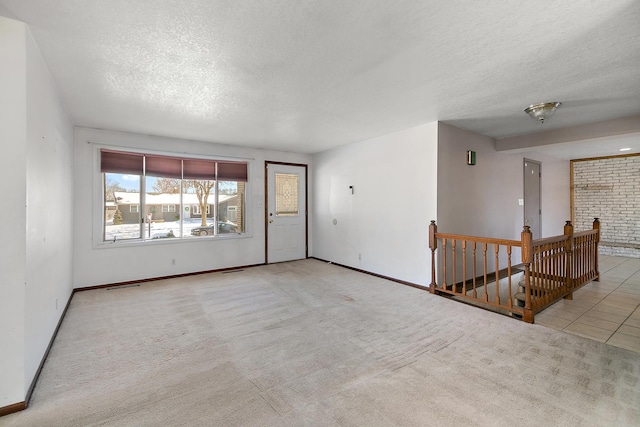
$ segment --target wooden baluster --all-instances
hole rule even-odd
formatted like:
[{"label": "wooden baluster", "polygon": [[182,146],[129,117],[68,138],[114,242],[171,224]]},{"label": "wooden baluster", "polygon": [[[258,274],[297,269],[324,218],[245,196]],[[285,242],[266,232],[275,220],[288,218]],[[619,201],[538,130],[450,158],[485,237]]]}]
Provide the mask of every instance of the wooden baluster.
[{"label": "wooden baluster", "polygon": [[512,294],[512,281],[511,268],[512,264],[511,260],[512,250],[512,246],[508,244],[507,249],[508,263],[507,267],[508,283],[508,307],[512,309],[512,303],[513,299]]},{"label": "wooden baluster", "polygon": [[582,278],[587,272],[587,260],[586,256],[585,247],[586,240],[582,236],[579,240],[579,245],[578,249],[579,253],[579,258],[580,270],[577,275],[578,278]]},{"label": "wooden baluster", "polygon": [[[558,242],[558,247],[556,256],[558,260],[558,270],[556,276],[557,280],[561,280],[564,282],[560,285],[555,285],[558,287],[565,287],[565,279],[564,279],[566,272],[567,265],[568,263],[565,254],[565,242]],[[553,299],[558,299],[559,297],[557,294]],[[564,291],[560,290],[557,292],[561,293]]]},{"label": "wooden baluster", "polygon": [[548,304],[553,297],[554,289],[557,287],[555,281],[552,276],[551,271],[551,260],[557,255],[557,251],[555,245],[549,245],[548,256],[545,260],[545,265],[546,287],[546,294],[545,303]]},{"label": "wooden baluster", "polygon": [[531,296],[535,296],[537,302],[540,297],[539,293],[540,293],[540,257],[542,250],[542,246],[537,246],[533,248],[533,260],[531,269],[532,269],[534,273],[531,278]]},{"label": "wooden baluster", "polygon": [[463,262],[462,260],[463,266],[462,272],[463,276],[462,280],[463,286],[463,293],[466,294],[466,262],[467,264],[466,257],[466,245],[467,241],[466,240],[462,240],[462,254]]},{"label": "wooden baluster", "polygon": [[553,259],[558,256],[558,252],[554,244],[550,252],[549,260],[547,261],[548,267],[548,272],[547,270],[548,279],[549,297],[547,303],[551,302],[551,299],[554,298],[554,293],[558,287],[556,278],[552,274],[551,264]]},{"label": "wooden baluster", "polygon": [[442,241],[443,250],[442,248],[443,258],[443,279],[442,288],[447,291],[447,240],[449,239],[443,238]]},{"label": "wooden baluster", "polygon": [[594,236],[589,236],[589,240],[587,242],[587,253],[586,257],[589,264],[588,269],[589,278],[593,278],[593,241],[592,237]]},{"label": "wooden baluster", "polygon": [[488,302],[487,285],[487,243],[483,243],[482,250],[483,248],[483,263],[484,293],[484,300]]},{"label": "wooden baluster", "polygon": [[593,268],[592,259],[591,252],[592,254],[592,245],[591,236],[586,236],[585,241],[585,245],[584,254],[586,266],[586,272],[587,278],[584,280],[591,280]]},{"label": "wooden baluster", "polygon": [[533,257],[534,255],[533,263],[536,274],[533,275],[532,282],[532,296],[536,296],[536,300],[532,300],[532,305],[535,305],[544,296],[543,292],[544,286],[544,279],[542,265],[542,260],[544,259],[545,247],[543,246],[536,246],[533,250]]},{"label": "wooden baluster", "polygon": [[593,229],[598,230],[595,238],[594,257],[594,268],[596,277],[593,281],[599,281],[600,279],[599,267],[598,258],[598,247],[600,239],[600,225],[599,218],[594,218],[593,225]]},{"label": "wooden baluster", "polygon": [[531,246],[531,276],[530,283],[531,287],[530,291],[532,299],[532,304],[538,296],[537,294],[538,290],[537,284],[539,279],[539,259],[541,248],[541,246]]},{"label": "wooden baluster", "polygon": [[564,249],[565,249],[566,263],[567,263],[565,275],[566,292],[568,292],[564,299],[573,300],[573,244],[574,246],[573,237],[573,226],[571,221],[566,221],[564,228],[564,235],[567,236]]},{"label": "wooden baluster", "polygon": [[[554,275],[552,271],[552,263],[554,259],[558,258],[559,252],[554,248],[553,254],[550,258],[549,262],[550,266],[549,273],[549,285],[555,294],[556,293],[558,292],[557,288],[558,290],[557,276]],[[555,297],[553,293],[550,295],[550,299],[555,299]]]},{"label": "wooden baluster", "polygon": [[537,271],[541,274],[539,285],[539,290],[540,294],[538,297],[538,299],[542,298],[542,302],[543,300],[546,305],[547,295],[549,295],[548,289],[547,276],[547,270],[545,267],[549,254],[549,245],[544,245],[539,260],[540,266]]},{"label": "wooden baluster", "polygon": [[596,236],[592,235],[590,241],[590,248],[589,257],[591,265],[590,266],[590,277],[594,278],[595,276],[596,267],[595,264],[595,260],[597,259],[595,251],[595,237]]},{"label": "wooden baluster", "polygon": [[431,250],[431,263],[432,271],[430,289],[430,293],[435,293],[437,284],[436,283],[436,269],[435,254],[437,247],[437,240],[436,236],[437,232],[437,226],[435,220],[432,220],[429,227],[429,247]]},{"label": "wooden baluster", "polygon": [[584,264],[584,273],[585,277],[589,277],[590,275],[591,268],[590,255],[590,243],[588,237],[589,236],[585,236],[582,252],[583,252]]},{"label": "wooden baluster", "polygon": [[[538,268],[539,278],[536,279],[537,288],[539,293],[539,301],[538,305],[542,305],[541,301],[546,302],[546,298],[548,294],[548,276],[546,272],[544,263],[549,252],[549,246],[547,245],[541,253],[538,262],[539,266]],[[537,308],[535,302],[533,304],[533,309]]]},{"label": "wooden baluster", "polygon": [[457,291],[457,287],[456,274],[457,270],[456,251],[456,244],[457,240],[456,239],[452,239],[452,290],[455,294]]},{"label": "wooden baluster", "polygon": [[566,256],[564,256],[564,252],[563,251],[562,256],[559,257],[560,261],[560,275],[564,278],[567,271],[567,266],[569,263]]},{"label": "wooden baluster", "polygon": [[495,245],[494,243],[495,255],[495,278],[496,288],[495,290],[496,294],[495,301],[498,305],[500,304],[499,289],[499,252],[500,245],[496,243]]},{"label": "wooden baluster", "polygon": [[582,266],[581,242],[581,238],[574,239],[573,253],[573,257],[575,266],[573,276],[573,281],[577,281],[582,275],[582,271],[583,265]]},{"label": "wooden baluster", "polygon": [[[553,295],[553,300],[556,300],[562,292],[562,288],[564,287],[564,283],[560,284],[558,282],[563,275],[564,275],[563,270],[558,269],[554,277],[554,286],[556,290],[554,297]],[[560,265],[560,260],[564,257],[563,252],[564,242],[558,245],[555,255],[555,257],[558,261],[558,265]]]},{"label": "wooden baluster", "polygon": [[587,276],[589,272],[589,263],[588,250],[587,252],[588,246],[588,240],[587,236],[585,236],[580,240],[582,240],[581,247],[581,253],[583,268],[583,276]]},{"label": "wooden baluster", "polygon": [[553,270],[551,274],[552,279],[553,277],[554,287],[558,289],[557,282],[558,284],[558,279],[562,276],[560,268],[560,261],[561,257],[559,253],[557,251],[554,255],[553,260]]},{"label": "wooden baluster", "polygon": [[534,323],[534,314],[531,305],[531,287],[530,278],[531,274],[530,270],[532,246],[532,236],[529,226],[524,226],[521,235],[521,253],[522,263],[524,264],[525,272],[525,306],[523,312],[523,321],[530,323]]},{"label": "wooden baluster", "polygon": [[591,277],[595,277],[594,276],[596,270],[595,263],[596,258],[597,258],[594,250],[595,248],[595,236],[591,235],[590,246],[590,252],[591,272]]},{"label": "wooden baluster", "polygon": [[472,252],[473,264],[472,268],[473,292],[473,298],[477,298],[476,283],[477,274],[476,273],[476,268],[477,258],[476,254],[477,242],[474,241],[472,245]]},{"label": "wooden baluster", "polygon": [[557,292],[556,289],[558,288],[557,283],[557,278],[553,276],[552,271],[552,260],[558,256],[558,252],[553,244],[554,248],[550,252],[550,256],[548,262],[547,260],[548,266],[548,286],[550,290],[549,297],[549,302],[552,298],[556,298],[553,295],[554,291]]},{"label": "wooden baluster", "polygon": [[550,245],[549,250],[549,255],[545,262],[547,281],[546,285],[548,290],[547,293],[548,296],[546,300],[548,301],[552,297],[553,291],[555,287],[555,281],[553,280],[552,269],[552,261],[556,254],[555,250],[554,245]]}]

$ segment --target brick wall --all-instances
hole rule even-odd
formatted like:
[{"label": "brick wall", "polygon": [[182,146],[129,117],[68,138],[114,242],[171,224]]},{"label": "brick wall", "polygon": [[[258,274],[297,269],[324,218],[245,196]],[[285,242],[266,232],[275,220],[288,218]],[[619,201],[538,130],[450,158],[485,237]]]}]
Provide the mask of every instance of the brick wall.
[{"label": "brick wall", "polygon": [[640,155],[636,155],[572,162],[573,175],[574,224],[576,232],[592,228],[592,224],[594,217],[600,218],[601,226],[601,235],[600,254],[640,258]]}]

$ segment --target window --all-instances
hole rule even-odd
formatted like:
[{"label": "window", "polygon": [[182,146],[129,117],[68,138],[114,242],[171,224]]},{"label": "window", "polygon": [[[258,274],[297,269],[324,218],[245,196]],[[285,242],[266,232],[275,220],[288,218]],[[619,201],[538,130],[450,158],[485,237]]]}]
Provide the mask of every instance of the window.
[{"label": "window", "polygon": [[244,230],[245,190],[246,181],[218,181],[219,192],[218,199],[219,212],[217,225],[218,229],[218,233],[222,233],[237,232],[234,227],[238,230]]},{"label": "window", "polygon": [[237,206],[227,206],[227,220],[232,221],[232,222],[237,221]]},{"label": "window", "polygon": [[133,240],[144,240],[170,238],[188,239],[225,233],[244,233],[245,192],[248,164],[244,162],[234,162],[210,159],[197,159],[115,151],[102,149],[100,162],[103,179],[103,241]]},{"label": "window", "polygon": [[[192,204],[191,209],[192,214],[196,215],[200,215],[202,214],[200,205],[193,205]],[[211,214],[211,205],[207,204],[206,209],[206,214],[209,215]]]},{"label": "window", "polygon": [[299,177],[297,174],[281,173],[275,173],[275,194],[276,216],[298,216],[298,185]]}]

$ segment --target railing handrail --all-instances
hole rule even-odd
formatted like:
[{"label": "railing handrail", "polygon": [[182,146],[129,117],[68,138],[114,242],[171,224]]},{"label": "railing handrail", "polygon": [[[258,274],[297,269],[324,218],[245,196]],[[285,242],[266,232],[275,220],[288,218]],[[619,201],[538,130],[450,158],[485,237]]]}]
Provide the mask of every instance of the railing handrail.
[{"label": "railing handrail", "polygon": [[573,236],[574,238],[577,237],[581,237],[590,235],[594,235],[598,234],[599,230],[595,229],[590,229],[592,230],[585,230],[580,232],[576,232]]},{"label": "railing handrail", "polygon": [[501,239],[484,237],[474,236],[462,235],[447,233],[435,233],[435,238],[442,238],[454,240],[462,240],[476,242],[481,243],[496,244],[501,245],[508,246],[521,247],[521,241],[517,240]]},{"label": "railing handrail", "polygon": [[557,236],[550,237],[546,238],[538,239],[532,241],[532,246],[539,246],[565,241],[569,238],[569,236],[563,235],[559,235]]}]

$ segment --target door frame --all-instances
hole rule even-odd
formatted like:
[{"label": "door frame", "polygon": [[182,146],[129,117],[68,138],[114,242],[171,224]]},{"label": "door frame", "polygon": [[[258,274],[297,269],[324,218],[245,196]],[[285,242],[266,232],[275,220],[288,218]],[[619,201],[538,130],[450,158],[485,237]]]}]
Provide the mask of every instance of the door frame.
[{"label": "door frame", "polygon": [[286,162],[270,161],[266,160],[264,169],[265,173],[264,178],[265,198],[264,203],[264,217],[265,239],[265,264],[269,264],[268,242],[269,236],[268,217],[269,195],[269,186],[268,184],[269,180],[268,165],[276,165],[300,167],[304,168],[305,180],[305,198],[304,202],[305,208],[305,258],[308,258],[308,239],[309,235],[308,218],[309,214],[308,209],[308,200],[309,194],[308,189],[309,185],[308,174],[308,164],[303,164]]},{"label": "door frame", "polygon": [[[541,213],[542,205],[542,183],[541,179],[542,167],[542,162],[533,159],[523,158],[523,199],[524,203],[523,208],[523,220],[527,221],[526,220],[527,195],[526,188],[526,178],[527,180],[526,165],[528,163],[532,163],[537,164],[539,169],[538,184],[538,202],[539,200],[538,207],[539,210],[538,215],[539,238],[542,238],[542,217]],[[535,239],[535,235],[533,238]]]}]

